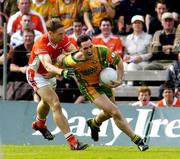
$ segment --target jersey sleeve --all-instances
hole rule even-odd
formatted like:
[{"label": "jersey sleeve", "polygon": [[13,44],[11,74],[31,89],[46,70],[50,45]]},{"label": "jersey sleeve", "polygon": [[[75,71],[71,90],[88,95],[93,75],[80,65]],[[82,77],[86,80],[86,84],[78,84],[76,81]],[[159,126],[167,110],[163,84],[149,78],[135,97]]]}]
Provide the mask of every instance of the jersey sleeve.
[{"label": "jersey sleeve", "polygon": [[115,66],[116,65],[121,61],[121,59],[120,55],[116,53],[111,51],[111,50],[108,49],[108,52],[106,57],[108,62],[113,65]]},{"label": "jersey sleeve", "polygon": [[65,35],[61,45],[62,45],[64,50],[66,51],[69,46],[71,45],[71,41],[69,40],[68,36]]},{"label": "jersey sleeve", "polygon": [[65,57],[62,59],[62,64],[67,67],[73,67],[77,65],[77,62],[72,55],[69,55]]},{"label": "jersey sleeve", "polygon": [[37,43],[34,47],[34,52],[36,55],[47,54],[48,54],[47,47],[47,46],[40,43]]},{"label": "jersey sleeve", "polygon": [[101,47],[101,51],[103,56],[105,56],[106,61],[111,64],[115,66],[116,65],[120,62],[121,58],[120,55],[114,52],[110,49],[106,47],[102,46]]}]

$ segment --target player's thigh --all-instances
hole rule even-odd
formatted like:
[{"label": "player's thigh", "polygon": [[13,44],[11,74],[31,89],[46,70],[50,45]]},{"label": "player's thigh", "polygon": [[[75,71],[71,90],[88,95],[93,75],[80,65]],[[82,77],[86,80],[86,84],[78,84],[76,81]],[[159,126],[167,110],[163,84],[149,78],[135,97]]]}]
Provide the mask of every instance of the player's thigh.
[{"label": "player's thigh", "polygon": [[94,100],[93,103],[99,108],[108,113],[114,111],[118,110],[117,109],[117,106],[104,94],[101,95]]},{"label": "player's thigh", "polygon": [[50,107],[54,105],[54,104],[59,102],[59,99],[54,89],[49,85],[42,87],[37,90],[37,92],[40,96],[42,100],[50,106]]}]

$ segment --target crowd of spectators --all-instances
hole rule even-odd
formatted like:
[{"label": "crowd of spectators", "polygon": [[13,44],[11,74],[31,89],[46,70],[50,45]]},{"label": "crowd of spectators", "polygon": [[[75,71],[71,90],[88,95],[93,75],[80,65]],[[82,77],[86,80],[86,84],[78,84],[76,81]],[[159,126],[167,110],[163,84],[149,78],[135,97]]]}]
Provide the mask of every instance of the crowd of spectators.
[{"label": "crowd of spectators", "polygon": [[[92,36],[92,40],[94,44],[98,44],[105,45],[113,50],[115,53],[120,54],[123,60],[125,71],[150,70],[164,70],[169,69],[174,62],[180,60],[180,10],[178,6],[180,6],[179,0],[174,0],[173,3],[169,0],[86,0],[17,0],[17,2],[13,0],[1,0],[0,17],[0,68],[2,72],[3,56],[3,22],[7,22],[7,32],[9,37],[8,46],[8,69],[8,73],[10,77],[13,71],[22,75],[23,76],[27,66],[28,56],[31,51],[32,45],[37,38],[47,31],[45,23],[50,18],[59,18],[62,22],[65,28],[66,33],[73,44],[78,48],[76,41],[80,35],[85,34]],[[58,84],[57,91],[62,89],[59,87],[73,88],[78,91],[78,86],[74,80],[72,81],[61,79],[62,84]],[[85,100],[80,94],[80,92],[73,93],[73,91],[66,93],[65,92],[64,99],[68,96],[73,103],[79,97],[83,98],[79,103]],[[150,96],[150,91],[146,89],[139,92],[139,98],[142,98],[140,94],[146,94]],[[19,77],[19,75],[15,79],[13,75],[14,81],[28,81],[23,80],[25,77]],[[0,84],[2,84],[2,74],[1,72],[0,80]],[[28,30],[31,35],[25,35]],[[128,81],[130,85],[134,84],[130,81]],[[59,92],[60,96],[63,94]]]}]

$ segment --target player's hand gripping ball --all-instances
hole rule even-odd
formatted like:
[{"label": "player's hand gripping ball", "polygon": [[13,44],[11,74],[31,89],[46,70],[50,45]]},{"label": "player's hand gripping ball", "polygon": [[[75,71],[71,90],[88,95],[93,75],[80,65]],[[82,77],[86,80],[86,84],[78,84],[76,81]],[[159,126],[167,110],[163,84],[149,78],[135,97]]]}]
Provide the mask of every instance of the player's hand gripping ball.
[{"label": "player's hand gripping ball", "polygon": [[115,69],[108,67],[104,69],[100,72],[100,82],[105,85],[107,85],[107,86],[112,84],[114,82],[112,81],[117,81],[117,73]]}]

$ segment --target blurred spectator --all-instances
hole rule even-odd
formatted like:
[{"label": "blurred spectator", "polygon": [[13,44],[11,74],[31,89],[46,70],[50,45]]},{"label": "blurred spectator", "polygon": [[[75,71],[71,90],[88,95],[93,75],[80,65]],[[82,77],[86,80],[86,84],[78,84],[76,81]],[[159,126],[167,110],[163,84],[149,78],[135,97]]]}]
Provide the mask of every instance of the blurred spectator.
[{"label": "blurred spectator", "polygon": [[131,18],[135,15],[140,15],[145,16],[145,12],[146,4],[147,3],[146,0],[122,0],[119,5],[117,5],[115,9],[116,9],[116,13],[115,18],[116,19],[118,20],[117,25],[119,34],[122,35],[127,35],[131,33],[132,33],[131,20]]},{"label": "blurred spectator", "polygon": [[83,29],[83,20],[82,22],[81,18],[76,18],[73,22],[73,33],[69,35],[68,36],[68,37],[72,44],[73,43],[76,47],[77,49],[78,47],[77,43],[77,39],[80,35],[84,34]]},{"label": "blurred spectator", "polygon": [[166,0],[166,2],[168,6],[170,12],[175,12],[180,15],[180,8],[179,10],[180,6],[180,0],[172,0],[174,1],[170,0]]},{"label": "blurred spectator", "polygon": [[175,25],[174,23],[174,25],[177,29],[179,22],[180,24],[179,17],[178,13],[174,12],[172,12],[173,17]]},{"label": "blurred spectator", "polygon": [[99,28],[101,32],[101,33],[96,36],[93,36],[92,40],[93,44],[97,44],[104,45],[108,47],[113,51],[118,54],[122,57],[123,57],[123,52],[122,54],[123,48],[122,43],[119,37],[119,36],[113,34],[112,31],[112,22],[110,18],[103,18],[100,22]]},{"label": "blurred spectator", "polygon": [[4,0],[3,9],[3,11],[8,17],[13,15],[14,14],[18,11],[17,2],[16,0]]},{"label": "blurred spectator", "polygon": [[5,13],[3,12],[4,0],[0,0],[0,26],[3,26],[3,23],[8,21],[9,16]]},{"label": "blurred spectator", "polygon": [[150,100],[151,96],[151,92],[150,88],[147,87],[147,86],[143,86],[139,88],[138,93],[138,101],[134,103],[130,104],[133,106],[143,107],[146,106],[155,107],[155,103],[151,102]]},{"label": "blurred spectator", "polygon": [[[168,68],[167,73],[168,71],[167,75],[167,79],[166,82],[169,82],[174,83],[175,89],[175,96],[178,98],[180,98],[180,61],[176,61]],[[163,85],[160,86],[159,95],[160,99],[162,98],[162,94],[163,88],[162,90]]]},{"label": "blurred spectator", "polygon": [[105,17],[114,18],[115,14],[115,10],[112,7],[112,1],[110,0],[94,0],[88,1],[90,0],[84,0],[83,3],[82,9],[84,13],[84,21],[87,27],[87,29],[86,33],[90,35],[95,34],[96,34],[100,33],[99,26],[101,20]]},{"label": "blurred spectator", "polygon": [[57,10],[56,12],[55,2],[51,2],[48,0],[30,0],[32,1],[31,4],[31,9],[37,12],[42,15],[45,21],[46,21],[50,18],[58,16],[57,15]]},{"label": "blurred spectator", "polygon": [[174,61],[176,62],[172,65],[170,67],[168,70],[167,82],[168,81],[174,83],[175,87],[175,96],[178,98],[180,98],[180,60],[178,61]]},{"label": "blurred spectator", "polygon": [[26,77],[26,69],[28,65],[28,61],[31,50],[34,43],[34,31],[29,29],[25,29],[23,32],[23,37],[24,43],[14,48],[14,50],[11,63],[10,66],[10,73],[8,77],[8,81],[10,81],[8,84],[7,95],[7,99],[12,100],[32,100],[33,98],[33,91],[31,87],[27,82]]},{"label": "blurred spectator", "polygon": [[[28,29],[33,29],[33,23],[31,19],[31,16],[27,14],[26,14],[22,15],[22,17],[20,23],[22,27],[21,30],[17,30],[16,32],[12,34],[10,41],[11,46],[14,48],[19,45],[23,43],[23,33],[24,29],[30,28]],[[41,35],[43,34],[39,31],[35,29],[34,28],[35,36],[35,40]]]},{"label": "blurred spectator", "polygon": [[[4,30],[3,27],[0,26],[0,85],[4,84],[3,83],[3,68],[4,56],[3,49],[4,45],[3,40],[3,34]],[[12,52],[13,50],[11,46],[10,46],[8,42],[7,49],[8,55],[7,56],[8,60],[7,65],[7,70],[9,73],[9,60],[10,60],[12,56]]]},{"label": "blurred spectator", "polygon": [[180,99],[176,98],[175,95],[175,91],[174,84],[169,82],[165,82],[167,83],[164,83],[163,88],[163,92],[162,96],[163,94],[163,99],[160,100],[157,104],[157,106],[162,107],[172,107],[170,106],[175,107],[180,107]]},{"label": "blurred spectator", "polygon": [[66,32],[67,35],[72,34],[73,30],[73,23],[74,19],[81,16],[80,13],[81,8],[82,4],[82,0],[56,0],[56,4],[58,15],[63,24],[65,28]]},{"label": "blurred spectator", "polygon": [[178,30],[180,30],[180,23],[177,27]]},{"label": "blurred spectator", "polygon": [[161,22],[161,20],[162,14],[168,11],[168,7],[166,2],[164,1],[166,0],[157,0],[156,3],[155,8],[156,16],[152,17],[153,16],[149,16],[149,20],[146,16],[146,24],[148,31],[148,33],[153,35],[156,31],[164,29],[163,28]]},{"label": "blurred spectator", "polygon": [[24,14],[29,14],[31,17],[31,19],[33,23],[33,29],[35,29],[43,33],[47,31],[44,19],[43,18],[40,14],[32,10],[31,11],[30,4],[30,0],[17,0],[17,4],[19,9],[20,10],[11,16],[10,17],[8,22],[7,29],[8,34],[10,34],[10,35],[18,30],[22,29],[21,28],[21,23],[20,25],[21,17]]},{"label": "blurred spectator", "polygon": [[151,58],[152,54],[149,50],[149,48],[152,38],[152,36],[147,33],[146,34],[143,30],[144,24],[144,20],[143,16],[139,15],[134,15],[131,20],[133,31],[133,33],[129,35],[125,38],[124,46],[125,46],[124,63],[124,67],[125,71],[130,71],[143,70],[143,69],[149,62],[147,61]]},{"label": "blurred spectator", "polygon": [[168,12],[167,12],[162,15],[162,22],[163,30],[156,31],[153,37],[151,48],[153,55],[151,59],[153,61],[144,68],[146,70],[164,70],[168,68],[173,62],[173,61],[178,60],[178,53],[180,52],[179,47],[180,49],[180,31],[177,30],[174,26],[174,21],[172,13]]}]

